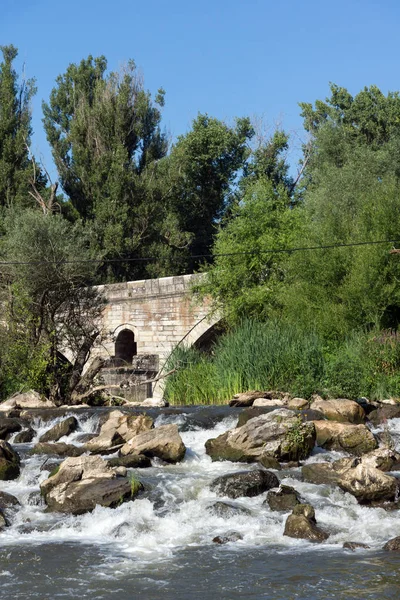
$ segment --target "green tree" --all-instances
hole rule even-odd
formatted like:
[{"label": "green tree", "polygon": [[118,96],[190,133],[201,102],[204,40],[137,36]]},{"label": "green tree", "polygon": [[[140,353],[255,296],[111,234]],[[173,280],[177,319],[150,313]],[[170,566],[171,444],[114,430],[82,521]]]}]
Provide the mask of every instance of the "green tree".
[{"label": "green tree", "polygon": [[[18,54],[17,49],[13,46],[1,46],[3,59],[0,65],[0,207],[8,207],[18,204],[26,205],[32,203],[29,199],[30,182],[29,181],[32,176],[32,166],[29,154],[28,148],[32,131],[31,126],[31,118],[30,101],[36,90],[33,80],[23,80],[19,84],[17,72],[12,66]],[[40,179],[40,185],[43,187],[44,181]]]},{"label": "green tree", "polygon": [[[6,234],[1,247],[3,261],[0,272],[0,289],[4,316],[1,323],[1,338],[5,341],[0,350],[2,386],[6,393],[25,386],[34,387],[60,401],[66,402],[70,401],[81,378],[82,371],[98,333],[98,321],[103,305],[102,298],[95,289],[86,286],[94,279],[95,268],[92,262],[84,262],[92,256],[88,248],[87,235],[79,224],[72,225],[61,216],[49,214],[45,217],[37,210],[25,210],[20,212],[11,211],[6,218]],[[67,347],[74,356],[73,365],[66,371],[64,361],[60,361],[60,351]],[[81,262],[76,262],[77,256]]]}]

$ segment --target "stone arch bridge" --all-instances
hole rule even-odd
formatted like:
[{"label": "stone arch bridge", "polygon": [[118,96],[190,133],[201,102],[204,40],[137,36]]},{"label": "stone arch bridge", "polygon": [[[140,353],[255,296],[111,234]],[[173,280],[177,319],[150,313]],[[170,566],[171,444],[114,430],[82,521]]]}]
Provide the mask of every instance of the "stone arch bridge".
[{"label": "stone arch bridge", "polygon": [[[143,382],[156,377],[172,350],[180,343],[190,346],[195,345],[201,348],[207,348],[211,342],[215,333],[218,316],[210,314],[210,306],[207,300],[200,303],[194,299],[191,290],[194,283],[199,280],[199,275],[185,275],[98,286],[107,299],[102,318],[100,343],[92,351],[92,358],[99,355],[108,359],[106,368],[101,372],[106,384],[118,384],[123,380],[128,378]],[[124,391],[126,397],[139,400],[160,391],[161,383],[136,386]]]}]

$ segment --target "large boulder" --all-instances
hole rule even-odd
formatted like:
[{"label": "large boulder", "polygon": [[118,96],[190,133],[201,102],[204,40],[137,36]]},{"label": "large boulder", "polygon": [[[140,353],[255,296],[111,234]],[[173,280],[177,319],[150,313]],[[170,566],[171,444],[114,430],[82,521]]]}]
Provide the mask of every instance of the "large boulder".
[{"label": "large boulder", "polygon": [[237,504],[221,501],[217,501],[212,504],[206,507],[206,511],[218,517],[226,519],[237,517],[241,515],[247,516],[252,513],[246,508]]},{"label": "large boulder", "polygon": [[309,504],[299,504],[294,507],[292,514],[287,518],[283,535],[294,538],[306,539],[313,542],[324,542],[330,535],[319,528],[316,523],[314,510]]},{"label": "large boulder", "polygon": [[[49,510],[66,513],[81,514],[92,510],[98,505],[109,507],[116,507],[123,501],[131,498],[133,489],[130,481],[125,477],[117,477],[117,473],[99,456],[82,456],[74,458],[67,458],[60,466],[59,471],[41,483],[40,489]],[[138,492],[138,486],[134,485],[135,491]]]},{"label": "large boulder", "polygon": [[0,440],[0,480],[11,480],[15,479],[19,476],[20,472],[20,458],[17,452],[14,451],[10,444],[3,440]]},{"label": "large boulder", "polygon": [[34,454],[42,454],[58,456],[63,457],[77,457],[82,455],[86,450],[82,447],[78,447],[74,445],[60,442],[55,443],[45,442],[39,442],[32,448],[31,453]]},{"label": "large boulder", "polygon": [[33,439],[35,436],[35,432],[31,427],[27,427],[27,428],[23,430],[16,434],[13,441],[15,443],[30,443]]},{"label": "large boulder", "polygon": [[391,405],[381,405],[379,408],[371,412],[368,416],[369,420],[375,425],[380,425],[378,424],[384,423],[388,420],[395,418],[400,418],[400,405],[393,406]]},{"label": "large boulder", "polygon": [[130,454],[125,456],[120,456],[112,458],[107,461],[111,467],[117,467],[121,466],[127,468],[146,468],[151,467],[151,462],[150,458],[142,454]]},{"label": "large boulder", "polygon": [[391,539],[383,546],[383,550],[388,551],[394,551],[399,552],[400,550],[400,535],[396,537]]},{"label": "large boulder", "polygon": [[150,430],[153,426],[153,419],[145,415],[138,415],[140,416],[126,414],[118,410],[111,411],[107,419],[100,429],[99,435],[88,442],[85,446],[87,450],[93,453],[97,453],[106,451],[118,445],[124,444],[137,435],[145,431]]},{"label": "large boulder", "polygon": [[270,490],[264,503],[268,504],[271,510],[275,511],[279,511],[286,512],[293,510],[296,505],[301,503],[300,495],[298,493],[293,487],[281,484],[278,490]]},{"label": "large boulder", "polygon": [[345,451],[358,456],[376,449],[378,444],[372,433],[366,426],[361,424],[357,425],[346,423],[342,423],[324,420],[313,421],[316,431],[316,441],[317,445],[329,450]]},{"label": "large boulder", "polygon": [[338,399],[324,400],[318,397],[311,405],[311,409],[320,411],[326,419],[338,422],[346,422],[356,424],[364,423],[365,419],[365,411],[357,402],[346,399]]},{"label": "large boulder", "polygon": [[363,455],[361,459],[362,464],[384,471],[398,470],[400,462],[400,454],[394,450],[387,447],[382,447]]},{"label": "large boulder", "polygon": [[359,462],[359,458],[344,458],[330,463],[326,462],[318,463],[312,463],[303,465],[301,471],[303,480],[310,483],[319,484],[337,485],[339,479],[345,471],[356,466]]},{"label": "large boulder", "polygon": [[39,442],[57,442],[61,438],[69,435],[75,431],[78,427],[78,421],[74,416],[70,416],[52,427],[41,436]]},{"label": "large boulder", "polygon": [[6,492],[2,491],[0,491],[0,508],[2,511],[11,509],[15,509],[16,507],[20,506],[20,503],[18,499],[14,496]]},{"label": "large boulder", "polygon": [[269,471],[259,469],[252,471],[243,471],[220,476],[211,482],[210,489],[221,496],[227,496],[233,499],[245,496],[250,497],[257,496],[270,489],[279,486],[279,481],[275,474]]},{"label": "large boulder", "polygon": [[216,438],[208,440],[205,445],[207,454],[211,456],[212,460],[227,460],[243,462],[256,462],[261,460],[264,455],[272,456],[280,461],[287,461],[305,459],[311,452],[315,443],[315,432],[313,423],[302,423],[295,413],[286,409],[278,409],[249,420],[242,426],[226,432]]},{"label": "large boulder", "polygon": [[125,444],[122,447],[120,451],[121,456],[125,456],[131,454],[142,454],[150,458],[157,457],[167,462],[174,463],[181,461],[184,457],[186,450],[185,446],[179,433],[177,425],[173,424],[169,425],[165,425],[137,434]]},{"label": "large boulder", "polygon": [[0,417],[0,440],[8,440],[10,436],[14,433],[19,432],[22,428],[20,421],[14,418],[10,418]]},{"label": "large boulder", "polygon": [[341,489],[353,495],[362,504],[368,504],[379,501],[394,501],[398,495],[399,483],[397,479],[373,467],[360,463],[355,467],[344,472],[337,482]]},{"label": "large boulder", "polygon": [[0,405],[0,410],[4,411],[12,409],[51,408],[55,408],[56,406],[53,402],[47,399],[42,396],[37,392],[33,390],[25,392],[16,394],[2,403]]},{"label": "large boulder", "polygon": [[264,398],[271,399],[272,397],[270,392],[255,391],[244,392],[243,393],[235,394],[233,398],[229,403],[229,406],[246,407],[252,406],[255,400],[260,398]]}]

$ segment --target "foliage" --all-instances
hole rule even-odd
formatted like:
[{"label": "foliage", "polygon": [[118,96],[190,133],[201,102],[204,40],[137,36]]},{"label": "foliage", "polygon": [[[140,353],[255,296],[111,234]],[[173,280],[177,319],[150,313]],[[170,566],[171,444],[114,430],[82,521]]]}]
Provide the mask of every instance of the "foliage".
[{"label": "foliage", "polygon": [[87,284],[94,275],[95,269],[93,263],[84,261],[90,258],[86,233],[79,224],[71,225],[60,216],[42,215],[36,211],[10,212],[6,221],[7,232],[2,245],[2,252],[9,262],[1,265],[1,289],[7,319],[2,324],[3,336],[8,341],[1,351],[1,356],[4,390],[21,385],[31,385],[57,398],[66,392],[66,361],[60,361],[58,350],[67,346],[77,358],[72,371],[75,376],[81,372],[92,344],[98,334],[97,323],[103,304],[101,297],[94,288],[88,288]]}]

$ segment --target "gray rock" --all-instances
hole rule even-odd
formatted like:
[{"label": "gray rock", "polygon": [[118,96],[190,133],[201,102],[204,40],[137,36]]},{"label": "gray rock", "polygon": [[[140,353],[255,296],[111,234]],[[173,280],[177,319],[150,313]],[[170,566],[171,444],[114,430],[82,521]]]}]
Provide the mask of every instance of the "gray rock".
[{"label": "gray rock", "polygon": [[35,432],[32,428],[28,428],[23,430],[18,433],[17,434],[14,439],[14,443],[30,443],[34,437],[35,436]]},{"label": "gray rock", "polygon": [[400,535],[396,537],[391,539],[383,546],[383,550],[388,551],[396,551],[396,552],[400,551]]},{"label": "gray rock", "polygon": [[322,412],[326,419],[339,422],[344,422],[356,424],[363,423],[365,420],[365,411],[358,403],[347,399],[338,399],[330,400],[316,399],[311,405],[311,409]]},{"label": "gray rock", "polygon": [[184,457],[186,449],[179,433],[177,425],[165,425],[140,433],[134,437],[121,448],[120,453],[122,457],[131,454],[143,454],[149,458],[157,457],[167,462],[174,463],[181,461]]},{"label": "gray rock", "polygon": [[131,455],[115,457],[107,461],[111,467],[115,467],[122,466],[128,468],[146,468],[151,467],[151,460],[146,456],[142,454],[129,454]]},{"label": "gray rock", "polygon": [[288,516],[285,524],[284,535],[290,537],[304,539],[314,542],[324,542],[329,536],[329,534],[320,529],[316,524],[314,509],[310,505],[304,504],[299,504],[294,509],[291,515]]},{"label": "gray rock", "polygon": [[96,505],[115,507],[124,501],[132,498],[132,494],[137,494],[141,485],[132,487],[131,483],[127,478],[117,477],[116,472],[99,456],[82,456],[74,458],[67,458],[61,465],[57,473],[40,484],[41,491],[49,510],[74,514],[81,514],[93,510]]},{"label": "gray rock", "polygon": [[399,483],[397,479],[373,467],[360,463],[354,468],[350,469],[343,473],[338,482],[339,487],[343,490],[355,496],[359,503],[363,504],[367,504],[378,501],[394,501],[398,495]]},{"label": "gray rock", "polygon": [[267,497],[264,503],[268,504],[271,510],[275,511],[279,511],[286,512],[293,510],[296,505],[301,504],[301,499],[299,494],[292,486],[281,485],[278,490],[272,490],[268,491]]},{"label": "gray rock", "polygon": [[2,510],[11,509],[20,506],[20,502],[19,501],[16,497],[6,492],[0,491],[0,509]]},{"label": "gray rock", "polygon": [[279,487],[279,481],[275,474],[269,471],[259,469],[252,471],[242,471],[221,476],[211,482],[210,489],[221,496],[227,496],[233,499],[245,496],[250,497],[256,496],[274,487]]},{"label": "gray rock", "polygon": [[219,517],[228,519],[242,515],[248,515],[252,513],[246,508],[230,502],[217,501],[210,505],[206,507],[207,511]]},{"label": "gray rock", "polygon": [[103,453],[118,445],[123,445],[137,435],[146,431],[152,429],[154,423],[151,417],[144,415],[132,415],[126,414],[118,410],[110,412],[107,419],[101,427],[99,435],[88,442],[85,447],[89,451],[93,453]]},{"label": "gray rock", "polygon": [[226,533],[226,534],[222,536],[218,536],[214,537],[212,541],[215,543],[223,545],[231,542],[235,542],[240,540],[243,539],[243,535],[238,532],[234,531],[231,531]]},{"label": "gray rock", "polygon": [[400,418],[400,405],[395,406],[387,405],[383,405],[375,410],[371,412],[368,416],[369,420],[375,425],[378,425],[387,421],[394,418]]},{"label": "gray rock", "polygon": [[41,454],[54,455],[62,457],[76,457],[81,455],[85,452],[85,448],[79,447],[73,445],[60,442],[55,443],[45,442],[40,442],[35,445],[31,451],[32,454]]},{"label": "gray rock", "polygon": [[20,458],[17,452],[4,440],[0,440],[0,480],[11,480],[15,479],[19,476],[20,472]]},{"label": "gray rock", "polygon": [[343,548],[346,549],[353,551],[353,552],[358,549],[369,549],[370,547],[369,545],[362,543],[357,542],[353,542],[349,541],[350,542],[346,542],[343,544]]},{"label": "gray rock", "polygon": [[43,434],[40,438],[39,442],[56,442],[64,436],[67,436],[74,432],[78,427],[78,420],[73,416],[71,416],[58,423],[51,428]]},{"label": "gray rock", "polygon": [[316,432],[316,441],[317,445],[329,450],[334,450],[345,451],[358,456],[376,449],[378,445],[376,440],[370,430],[365,425],[359,424],[360,425],[323,420],[325,421],[314,421]]},{"label": "gray rock", "polygon": [[21,423],[15,418],[11,418],[1,417],[0,420],[0,440],[7,440],[13,433],[18,432],[22,429]]}]

